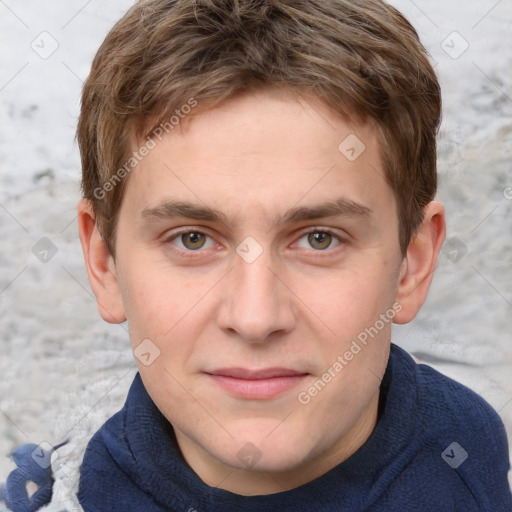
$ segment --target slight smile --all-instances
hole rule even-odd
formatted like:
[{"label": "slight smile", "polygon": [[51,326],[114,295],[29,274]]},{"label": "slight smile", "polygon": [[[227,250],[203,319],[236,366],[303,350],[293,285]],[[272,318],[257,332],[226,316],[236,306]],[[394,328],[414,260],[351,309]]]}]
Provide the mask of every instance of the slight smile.
[{"label": "slight smile", "polygon": [[260,370],[251,370],[240,368],[227,368],[206,372],[204,373],[208,376],[226,391],[237,397],[250,400],[262,400],[271,399],[288,391],[301,383],[310,374],[283,368],[271,368]]}]

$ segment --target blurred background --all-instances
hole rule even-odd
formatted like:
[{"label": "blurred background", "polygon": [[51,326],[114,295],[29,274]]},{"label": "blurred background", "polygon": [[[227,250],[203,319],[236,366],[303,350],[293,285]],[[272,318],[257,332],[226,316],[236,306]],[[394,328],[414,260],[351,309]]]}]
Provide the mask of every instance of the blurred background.
[{"label": "blurred background", "polygon": [[[77,232],[76,205],[80,197],[80,169],[78,149],[74,139],[81,88],[95,52],[113,24],[133,2],[125,0],[60,0],[0,0],[0,479],[1,483],[14,466],[7,456],[15,445],[28,442],[54,444],[69,438],[68,451],[79,453],[100,425],[121,407],[136,370],[125,325],[109,325],[101,320],[86,275]],[[443,122],[439,136],[439,198],[446,206],[449,230],[427,303],[413,324],[395,327],[393,341],[440,371],[460,381],[486,398],[502,416],[510,438],[512,434],[512,77],[512,5],[509,0],[452,1],[438,0],[392,1],[415,26],[432,57],[441,81],[444,105]]]}]

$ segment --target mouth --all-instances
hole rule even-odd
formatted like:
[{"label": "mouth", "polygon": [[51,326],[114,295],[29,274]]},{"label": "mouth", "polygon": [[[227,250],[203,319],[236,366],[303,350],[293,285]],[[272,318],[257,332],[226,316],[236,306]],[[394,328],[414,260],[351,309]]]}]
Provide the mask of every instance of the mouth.
[{"label": "mouth", "polygon": [[251,400],[266,400],[274,398],[287,392],[300,384],[310,374],[284,368],[270,368],[259,370],[252,370],[240,368],[227,368],[204,372],[210,379],[230,394],[240,398]]}]

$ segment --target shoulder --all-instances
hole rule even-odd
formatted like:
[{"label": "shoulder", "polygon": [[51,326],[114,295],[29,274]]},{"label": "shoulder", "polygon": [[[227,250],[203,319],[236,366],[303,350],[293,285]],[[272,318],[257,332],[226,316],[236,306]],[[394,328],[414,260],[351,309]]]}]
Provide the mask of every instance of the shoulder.
[{"label": "shoulder", "polygon": [[402,381],[401,383],[412,387],[417,409],[420,414],[424,414],[423,418],[424,426],[438,431],[455,428],[459,431],[470,430],[473,436],[480,434],[485,436],[491,433],[499,434],[496,439],[497,443],[506,443],[506,437],[503,424],[498,414],[485,399],[467,387],[427,365],[416,363],[408,353],[396,345],[392,345],[391,354],[394,369],[399,367],[399,371],[392,372]]},{"label": "shoulder", "polygon": [[442,374],[428,365],[415,363],[409,354],[396,346],[392,346],[393,366],[400,367],[396,373],[405,385],[406,393],[412,396],[413,407],[408,412],[416,415],[415,423],[416,427],[415,438],[419,446],[418,457],[428,463],[448,492],[450,487],[470,496],[480,510],[507,511],[512,509],[510,490],[508,485],[507,474],[510,467],[507,438],[504,426],[498,414],[483,398],[467,387]]},{"label": "shoulder", "polygon": [[460,435],[469,438],[469,446],[476,448],[484,442],[487,451],[499,450],[503,453],[508,451],[508,446],[505,430],[500,416],[485,399],[467,387],[444,375],[428,365],[414,363],[414,380],[416,385],[419,410],[425,414],[425,426],[439,433],[444,432],[456,432]]}]

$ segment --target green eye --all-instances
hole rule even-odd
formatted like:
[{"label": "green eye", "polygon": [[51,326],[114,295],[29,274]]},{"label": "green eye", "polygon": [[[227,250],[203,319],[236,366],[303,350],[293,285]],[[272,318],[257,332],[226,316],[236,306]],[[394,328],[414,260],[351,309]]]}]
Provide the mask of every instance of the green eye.
[{"label": "green eye", "polygon": [[326,249],[331,245],[333,238],[331,234],[326,232],[319,231],[313,232],[308,234],[308,241],[311,247],[318,250],[322,250]]},{"label": "green eye", "polygon": [[[205,256],[212,253],[207,249],[212,249],[217,245],[214,239],[206,233],[192,229],[183,229],[178,232],[170,235],[163,241],[171,248],[176,251],[179,256],[192,257],[196,257]],[[193,256],[192,253],[198,253]]]},{"label": "green eye", "polygon": [[317,229],[301,236],[297,243],[297,247],[308,250],[323,251],[327,251],[327,249],[333,249],[343,243],[343,239],[338,235],[327,230]]},{"label": "green eye", "polygon": [[181,235],[180,238],[181,242],[186,249],[190,250],[194,250],[201,249],[205,245],[207,237],[202,233],[196,232],[189,232]]}]

